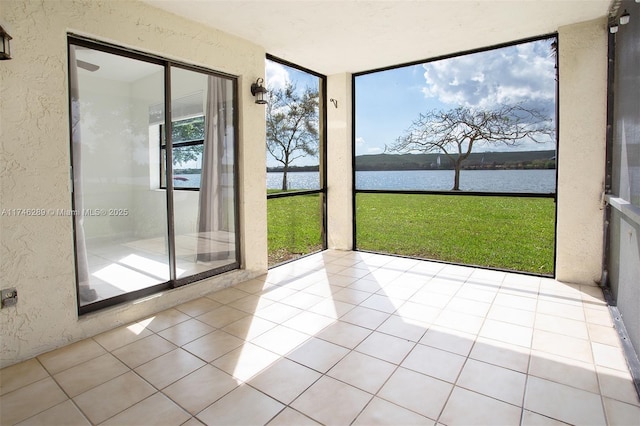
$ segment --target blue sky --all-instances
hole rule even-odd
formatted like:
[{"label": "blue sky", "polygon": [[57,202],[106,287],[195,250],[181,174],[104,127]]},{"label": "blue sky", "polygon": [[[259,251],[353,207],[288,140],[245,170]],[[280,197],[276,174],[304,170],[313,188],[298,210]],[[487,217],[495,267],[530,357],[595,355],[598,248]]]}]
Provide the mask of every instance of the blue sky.
[{"label": "blue sky", "polygon": [[[386,145],[391,145],[411,124],[420,114],[436,109],[446,110],[461,106],[490,109],[502,104],[522,103],[544,110],[550,117],[554,117],[555,103],[555,60],[549,47],[554,39],[546,39],[497,49],[357,76],[355,80],[356,142],[356,155],[377,154],[384,152]],[[295,81],[300,89],[307,85],[318,85],[317,77],[271,61],[267,61],[266,74],[267,84],[272,87],[282,87],[286,81]],[[498,151],[507,149],[528,150],[555,149],[555,142],[542,143],[524,142],[515,148],[506,148],[499,146],[476,146],[473,151]],[[297,164],[310,164],[314,162],[303,161]],[[276,165],[268,157],[268,165]]]},{"label": "blue sky", "polygon": [[[296,85],[298,91],[303,91],[306,87],[310,87],[319,90],[320,79],[318,77],[291,67],[272,61],[266,59],[266,85],[269,90],[276,89],[283,89],[288,81]],[[319,162],[317,157],[310,157],[300,158],[294,161],[294,165],[302,166],[305,165],[317,165]],[[267,167],[274,167],[283,166],[278,162],[267,152]]]},{"label": "blue sky", "polygon": [[377,154],[384,152],[385,144],[390,144],[407,128],[420,112],[442,107],[442,103],[433,98],[427,98],[423,92],[425,86],[423,65],[414,65],[406,67],[356,77],[355,83],[356,133],[356,155]]},{"label": "blue sky", "polygon": [[[555,60],[550,51],[551,39],[546,39],[437,61],[358,76],[355,80],[356,114],[356,155],[376,154],[384,152],[385,145],[391,145],[411,124],[419,115],[435,109],[446,110],[461,106],[489,109],[501,104],[523,103],[546,111],[549,116],[553,118],[555,106]],[[555,143],[536,144],[524,141],[518,148],[504,148],[500,146],[476,146],[473,151],[497,151],[507,149],[532,150],[554,149]]]},{"label": "blue sky", "polygon": [[283,88],[288,81],[296,84],[299,90],[305,87],[319,88],[319,78],[313,75],[285,65],[270,60],[266,60],[266,80],[268,88],[274,88],[278,89]]}]

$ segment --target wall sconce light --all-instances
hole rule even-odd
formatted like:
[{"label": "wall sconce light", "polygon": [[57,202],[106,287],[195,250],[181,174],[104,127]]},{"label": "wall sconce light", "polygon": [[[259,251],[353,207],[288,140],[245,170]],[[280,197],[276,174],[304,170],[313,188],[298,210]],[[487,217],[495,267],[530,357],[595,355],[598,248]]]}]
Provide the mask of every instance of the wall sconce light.
[{"label": "wall sconce light", "polygon": [[630,15],[626,9],[625,9],[623,14],[620,16],[619,21],[620,25],[625,25],[629,23],[630,19]]},{"label": "wall sconce light", "polygon": [[617,24],[612,24],[609,28],[610,33],[613,34],[617,33],[619,28]]},{"label": "wall sconce light", "polygon": [[10,45],[10,41],[12,38],[0,25],[0,60],[7,60],[11,59]]},{"label": "wall sconce light", "polygon": [[256,97],[255,104],[265,104],[268,102],[264,98],[266,93],[268,93],[267,89],[263,85],[264,81],[262,78],[258,78],[255,83],[251,84],[251,94]]}]

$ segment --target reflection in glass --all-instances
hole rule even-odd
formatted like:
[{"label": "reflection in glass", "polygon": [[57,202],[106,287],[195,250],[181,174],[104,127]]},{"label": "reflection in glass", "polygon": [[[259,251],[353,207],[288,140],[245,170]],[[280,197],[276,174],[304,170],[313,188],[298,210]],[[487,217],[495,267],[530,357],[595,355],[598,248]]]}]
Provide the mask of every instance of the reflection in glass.
[{"label": "reflection in glass", "polygon": [[[172,142],[173,182],[174,188],[183,189],[196,189],[200,188],[201,175],[202,170],[202,156],[204,147],[205,129],[205,123],[204,112],[195,117],[179,120],[174,120],[172,124]],[[164,134],[161,130],[161,167],[160,172],[161,188],[166,188],[166,172],[165,168],[166,160],[166,142],[162,136]],[[195,98],[196,102],[201,102],[201,95],[200,99],[192,95],[191,98]]]},{"label": "reflection in glass", "polygon": [[[153,63],[89,48],[72,42],[69,47],[74,216],[78,294],[81,307],[107,299],[122,301],[124,295],[134,292],[136,297],[174,285],[204,278],[237,267],[235,207],[234,107],[235,85],[234,80],[179,68],[171,68],[171,138],[167,140],[165,118],[165,73],[168,63]],[[171,184],[167,185],[167,175],[171,175]]]},{"label": "reflection in glass", "polygon": [[[172,68],[172,80],[171,84],[173,121],[173,185],[177,189],[183,186],[200,187],[199,191],[174,191],[174,219],[177,265],[183,272],[176,278],[182,278],[236,262],[235,238],[234,193],[234,151],[233,84],[231,80],[179,68]],[[186,111],[190,116],[180,116],[180,111]],[[201,173],[184,173],[199,170]]]},{"label": "reflection in glass", "polygon": [[[168,253],[166,201],[164,193],[150,190],[150,169],[157,166],[157,142],[150,140],[149,123],[149,105],[162,102],[164,90],[162,66],[82,47],[70,45],[70,83],[72,118],[72,133],[77,270],[80,306],[169,281],[170,277]],[[97,67],[78,66],[89,63]],[[125,68],[130,74],[121,73]]]}]

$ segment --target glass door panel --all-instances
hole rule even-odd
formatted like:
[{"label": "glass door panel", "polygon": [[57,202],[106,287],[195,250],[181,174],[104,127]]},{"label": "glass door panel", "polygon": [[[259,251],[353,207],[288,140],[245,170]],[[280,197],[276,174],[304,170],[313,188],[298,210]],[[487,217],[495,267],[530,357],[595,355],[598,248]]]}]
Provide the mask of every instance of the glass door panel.
[{"label": "glass door panel", "polygon": [[233,264],[237,261],[235,241],[236,237],[234,175],[234,113],[233,109],[234,85],[232,80],[195,71],[171,67],[172,152],[173,216],[176,258],[176,276],[178,280]]},{"label": "glass door panel", "polygon": [[164,90],[163,74],[165,69],[160,65],[71,44],[70,49],[70,78],[72,146],[74,181],[74,207],[76,256],[80,306],[147,288],[166,282],[170,279],[168,255],[166,200],[165,193],[156,191],[149,171],[158,167],[157,131],[150,130],[150,106],[163,102]]}]

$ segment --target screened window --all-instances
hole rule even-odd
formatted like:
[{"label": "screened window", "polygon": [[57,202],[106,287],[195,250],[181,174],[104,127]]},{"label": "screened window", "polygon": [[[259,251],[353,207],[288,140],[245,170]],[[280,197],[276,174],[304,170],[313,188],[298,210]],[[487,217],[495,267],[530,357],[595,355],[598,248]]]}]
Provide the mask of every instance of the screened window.
[{"label": "screened window", "polygon": [[267,171],[268,251],[269,267],[325,248],[325,216],[326,212],[325,187],[325,137],[324,133],[325,111],[325,77],[269,56],[266,62],[268,97],[266,108],[266,149]]},{"label": "screened window", "polygon": [[556,37],[552,36],[509,45],[354,75],[355,106],[354,161],[356,248],[363,250],[550,275],[554,270],[556,170]]}]

